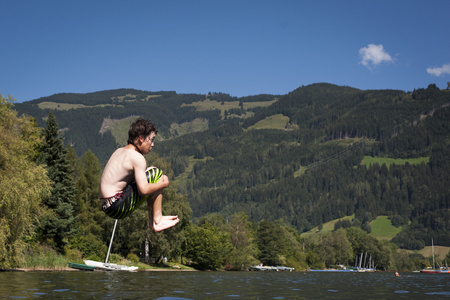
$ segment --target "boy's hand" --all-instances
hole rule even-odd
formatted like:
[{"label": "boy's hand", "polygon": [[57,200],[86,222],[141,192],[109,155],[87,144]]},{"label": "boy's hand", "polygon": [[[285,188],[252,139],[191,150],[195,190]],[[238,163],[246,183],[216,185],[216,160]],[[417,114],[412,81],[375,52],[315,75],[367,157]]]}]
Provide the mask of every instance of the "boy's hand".
[{"label": "boy's hand", "polygon": [[169,180],[167,176],[166,175],[162,175],[161,178],[161,183],[163,183],[163,188],[165,188],[169,186]]}]

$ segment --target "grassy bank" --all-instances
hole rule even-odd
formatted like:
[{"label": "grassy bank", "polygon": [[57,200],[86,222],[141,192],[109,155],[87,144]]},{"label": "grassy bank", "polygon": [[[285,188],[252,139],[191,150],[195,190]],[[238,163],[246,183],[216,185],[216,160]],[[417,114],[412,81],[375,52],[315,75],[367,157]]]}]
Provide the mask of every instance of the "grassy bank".
[{"label": "grassy bank", "polygon": [[[69,252],[67,256],[60,254],[50,247],[45,245],[36,245],[27,249],[27,250],[24,256],[24,262],[19,266],[18,270],[33,271],[53,271],[74,270],[69,267],[69,263],[79,263],[83,264],[84,262],[80,255],[74,255],[72,250],[67,252]],[[111,254],[109,260],[110,263],[114,263],[122,265],[133,266],[137,266],[141,270],[183,270],[187,271],[194,270],[193,268],[177,263],[169,262],[165,264],[161,264],[151,265],[140,262],[136,259],[130,260],[116,254]]]},{"label": "grassy bank", "polygon": [[35,270],[40,270],[44,269],[49,270],[62,270],[67,268],[69,262],[66,257],[56,252],[55,250],[48,246],[39,244],[34,246],[27,249],[24,256],[25,259],[23,265],[20,266],[21,268]]}]

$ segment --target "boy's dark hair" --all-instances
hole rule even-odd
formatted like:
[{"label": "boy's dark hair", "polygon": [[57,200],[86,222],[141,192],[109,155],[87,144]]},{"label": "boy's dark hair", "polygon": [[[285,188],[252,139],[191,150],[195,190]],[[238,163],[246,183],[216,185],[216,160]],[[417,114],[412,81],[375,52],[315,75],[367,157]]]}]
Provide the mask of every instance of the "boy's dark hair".
[{"label": "boy's dark hair", "polygon": [[134,141],[141,136],[147,137],[151,132],[155,132],[155,134],[157,134],[157,130],[155,126],[151,121],[142,119],[143,118],[139,118],[133,123],[131,125],[128,132],[128,139],[127,143],[130,144],[134,144]]}]

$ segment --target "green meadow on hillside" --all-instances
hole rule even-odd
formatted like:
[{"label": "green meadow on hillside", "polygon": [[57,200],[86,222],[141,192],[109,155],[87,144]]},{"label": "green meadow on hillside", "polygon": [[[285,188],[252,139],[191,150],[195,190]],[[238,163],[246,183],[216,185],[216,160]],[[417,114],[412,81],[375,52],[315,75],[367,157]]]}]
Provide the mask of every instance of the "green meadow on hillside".
[{"label": "green meadow on hillside", "polygon": [[108,118],[104,119],[99,133],[102,134],[110,130],[112,135],[113,135],[117,144],[123,146],[127,144],[128,134],[128,130],[130,126],[130,124],[136,120],[137,116],[130,116],[130,117],[123,119],[119,120],[115,120]]},{"label": "green meadow on hillside", "polygon": [[122,105],[106,104],[98,105],[88,106],[81,104],[60,103],[54,102],[42,102],[38,104],[38,107],[43,110],[45,109],[56,110],[60,110],[81,109],[86,108],[103,107],[123,107]]},{"label": "green meadow on hillside", "polygon": [[407,163],[412,164],[428,163],[429,161],[429,157],[412,158],[408,159],[396,159],[392,158],[378,157],[364,156],[363,160],[362,160],[361,164],[367,167],[369,167],[374,164],[379,164],[380,166],[384,164],[388,167],[393,164],[399,165],[403,165]]},{"label": "green meadow on hillside", "polygon": [[[370,235],[380,240],[390,240],[394,237],[404,228],[401,227],[397,228],[393,226],[390,219],[386,216],[378,216],[375,220],[371,222],[371,231]],[[306,237],[318,233],[323,233],[330,232],[334,230],[335,223],[341,220],[346,220],[353,221],[354,215],[352,216],[348,216],[330,221],[331,222],[324,223],[321,230],[319,230],[319,227],[315,227],[309,231],[301,234],[302,237]]]},{"label": "green meadow on hillside", "polygon": [[350,216],[348,216],[338,219],[333,220],[323,224],[321,229],[320,231],[318,226],[311,229],[310,231],[302,233],[301,236],[302,237],[307,237],[314,234],[319,233],[323,233],[330,232],[334,230],[335,223],[341,220],[347,220],[352,221],[354,217],[354,215]]},{"label": "green meadow on hillside", "polygon": [[[183,104],[180,106],[194,106],[197,111],[204,111],[215,110],[217,109],[221,111],[222,120],[225,116],[225,111],[232,109],[240,109],[240,101],[232,101],[220,102],[215,100],[205,99],[205,100],[192,103],[193,104]],[[259,107],[266,107],[272,104],[277,101],[276,99],[271,101],[255,102],[243,102],[243,109],[245,110],[254,108]],[[251,116],[254,114],[247,111],[247,117]]]},{"label": "green meadow on hillside", "polygon": [[391,220],[387,217],[389,216],[378,216],[376,219],[371,222],[371,231],[370,235],[380,240],[390,240],[394,237],[403,229],[402,227],[396,228],[396,227],[392,225]]},{"label": "green meadow on hillside", "polygon": [[179,136],[195,132],[206,131],[209,127],[208,120],[206,119],[201,118],[197,118],[189,122],[186,122],[182,124],[174,123],[171,124],[170,131],[173,135],[178,136]]},{"label": "green meadow on hillside", "polygon": [[249,130],[256,129],[275,129],[284,130],[289,122],[289,117],[285,116],[281,114],[277,114],[268,117],[263,120],[260,121],[253,125],[248,128]]}]

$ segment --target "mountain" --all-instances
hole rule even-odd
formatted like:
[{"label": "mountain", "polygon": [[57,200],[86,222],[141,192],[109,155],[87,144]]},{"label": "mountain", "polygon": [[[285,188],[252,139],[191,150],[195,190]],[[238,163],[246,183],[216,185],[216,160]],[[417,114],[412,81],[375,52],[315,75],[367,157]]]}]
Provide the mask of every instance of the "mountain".
[{"label": "mountain", "polygon": [[128,89],[112,90],[86,94],[59,94],[14,105],[17,111],[34,116],[39,125],[44,125],[44,120],[50,109],[54,112],[67,143],[71,143],[79,156],[89,149],[104,163],[115,148],[125,144],[127,127],[138,116],[151,119],[158,127],[158,140],[153,150],[170,162],[180,190],[186,194],[193,210],[193,219],[215,211],[227,217],[242,210],[253,220],[282,220],[301,231],[306,231],[325,222],[346,216],[355,215],[354,223],[370,232],[370,222],[378,215],[388,215],[396,225],[410,225],[393,239],[401,248],[420,249],[432,239],[442,246],[450,246],[450,198],[449,179],[450,107],[450,90],[440,90],[434,85],[408,92],[396,90],[363,90],[323,83],[301,87],[285,95],[261,95],[237,98],[223,93],[195,94],[178,94],[174,92],[150,92]]}]

